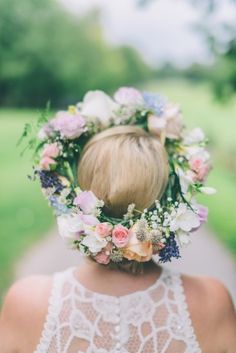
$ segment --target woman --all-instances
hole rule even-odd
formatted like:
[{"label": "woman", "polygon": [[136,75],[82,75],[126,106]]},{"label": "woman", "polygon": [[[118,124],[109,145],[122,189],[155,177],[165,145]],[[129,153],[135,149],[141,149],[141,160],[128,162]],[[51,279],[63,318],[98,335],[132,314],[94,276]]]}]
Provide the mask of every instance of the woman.
[{"label": "woman", "polygon": [[[61,112],[44,126],[39,135],[43,142],[39,165],[36,174],[40,179],[44,194],[56,212],[60,234],[76,249],[86,255],[83,265],[51,276],[35,276],[21,280],[12,286],[8,293],[1,313],[0,330],[1,353],[106,353],[111,352],[132,353],[136,352],[179,353],[236,353],[236,316],[230,296],[222,284],[212,278],[191,277],[167,270],[152,260],[154,254],[163,262],[180,257],[178,244],[186,243],[191,233],[198,228],[206,216],[206,209],[196,203],[190,191],[195,187],[202,188],[209,168],[208,155],[202,147],[204,138],[200,130],[184,136],[179,110],[165,101],[160,96],[144,95],[132,88],[121,88],[116,94],[113,100],[100,91],[89,92],[82,103],[66,112]],[[80,154],[77,174],[74,168],[78,160]]]}]

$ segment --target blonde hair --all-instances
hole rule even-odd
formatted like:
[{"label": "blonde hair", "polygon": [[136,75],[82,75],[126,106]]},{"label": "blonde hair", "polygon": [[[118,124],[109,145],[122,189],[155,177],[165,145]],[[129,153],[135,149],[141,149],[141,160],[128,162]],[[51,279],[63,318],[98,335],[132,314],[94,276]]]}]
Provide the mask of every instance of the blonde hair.
[{"label": "blonde hair", "polygon": [[142,210],[151,206],[156,199],[160,199],[166,187],[168,179],[168,161],[165,149],[157,138],[139,127],[127,125],[123,126],[113,127],[97,134],[88,141],[83,150],[78,167],[78,178],[79,184],[82,190],[92,190],[96,196],[104,201],[107,212],[110,216],[119,217],[126,213],[129,204],[134,203],[137,209]]}]

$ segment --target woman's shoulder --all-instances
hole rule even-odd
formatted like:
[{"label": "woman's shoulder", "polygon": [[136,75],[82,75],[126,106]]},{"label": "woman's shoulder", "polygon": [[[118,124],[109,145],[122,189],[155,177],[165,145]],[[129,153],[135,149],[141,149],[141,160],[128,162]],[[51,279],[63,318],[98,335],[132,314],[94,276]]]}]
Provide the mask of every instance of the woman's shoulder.
[{"label": "woman's shoulder", "polygon": [[[219,280],[215,278],[211,277],[201,276],[194,276],[182,275],[185,290],[186,294],[193,303],[197,303],[201,302],[203,306],[207,306],[209,310],[213,310],[216,315],[223,314],[227,308],[232,309],[234,308],[231,296],[228,290],[224,284]],[[217,311],[215,310],[217,307]]]},{"label": "woman's shoulder", "polygon": [[16,310],[24,310],[25,313],[28,309],[29,305],[31,306],[31,310],[33,305],[38,305],[39,300],[41,303],[43,298],[48,296],[52,283],[52,276],[40,275],[32,275],[34,276],[29,276],[18,280],[10,287],[5,296],[4,304],[3,308],[10,310],[10,309],[14,307],[14,316],[17,314]]},{"label": "woman's shoulder", "polygon": [[[220,281],[214,278],[210,277],[191,276],[183,275],[183,283],[186,295],[186,299],[188,304],[189,309],[196,332],[202,347],[207,349],[208,344],[212,345],[215,342],[216,347],[222,347],[222,351],[227,351],[225,347],[230,347],[231,343],[235,350],[236,344],[235,338],[236,326],[236,314],[231,296],[225,285]],[[213,342],[210,338],[214,338]]]},{"label": "woman's shoulder", "polygon": [[[0,338],[1,344],[5,344],[6,349],[2,352],[12,352],[18,349],[17,345],[20,340],[21,343],[20,351],[24,351],[21,347],[25,347],[25,351],[34,350],[36,342],[42,330],[45,318],[48,308],[48,298],[49,298],[52,286],[52,276],[36,275],[18,280],[12,285],[6,294],[1,311],[0,320]],[[22,341],[26,338],[27,342]],[[9,350],[8,347],[12,347]]]}]

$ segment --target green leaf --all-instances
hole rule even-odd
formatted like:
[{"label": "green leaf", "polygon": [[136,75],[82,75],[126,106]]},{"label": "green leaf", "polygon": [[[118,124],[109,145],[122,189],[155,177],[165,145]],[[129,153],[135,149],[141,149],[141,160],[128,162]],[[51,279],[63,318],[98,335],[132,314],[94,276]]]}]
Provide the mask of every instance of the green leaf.
[{"label": "green leaf", "polygon": [[37,123],[37,127],[41,127],[44,124],[48,122],[49,114],[50,116],[51,103],[49,100],[46,104],[46,108],[40,112],[39,119],[38,117]]},{"label": "green leaf", "polygon": [[16,145],[19,146],[22,142],[32,131],[32,125],[30,123],[26,123],[24,127],[23,132],[18,140]]}]

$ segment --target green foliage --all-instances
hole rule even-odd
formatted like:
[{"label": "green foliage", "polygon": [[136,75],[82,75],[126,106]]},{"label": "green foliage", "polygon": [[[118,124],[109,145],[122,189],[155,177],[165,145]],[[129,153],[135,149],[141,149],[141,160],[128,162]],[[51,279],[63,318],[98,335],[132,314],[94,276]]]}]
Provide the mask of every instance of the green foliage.
[{"label": "green foliage", "polygon": [[215,65],[213,69],[212,82],[213,89],[217,98],[222,101],[227,101],[233,96],[236,91],[236,64],[235,66],[236,60],[236,38],[228,43],[228,48],[223,55],[218,55],[216,61]]},{"label": "green foliage", "polygon": [[100,88],[110,92],[119,85],[136,83],[150,75],[150,70],[143,62],[135,50],[127,47],[111,47],[104,41],[99,22],[99,13],[95,11],[90,13],[83,18],[74,16],[66,12],[56,0],[44,0],[40,1],[32,0],[0,0],[0,105],[11,106],[44,106],[46,101],[50,100],[53,106],[64,106],[69,102],[79,100],[86,91],[90,89]]},{"label": "green foliage", "polygon": [[2,152],[0,156],[1,169],[0,178],[0,238],[1,245],[0,250],[0,296],[3,291],[9,284],[9,282],[13,275],[15,261],[26,251],[28,247],[41,237],[53,224],[53,216],[40,190],[38,183],[34,183],[27,179],[27,174],[31,173],[32,167],[28,153],[22,159],[20,156],[20,150],[16,143],[23,128],[25,121],[34,122],[39,112],[30,111],[6,110],[0,110],[0,117],[1,124],[0,135],[0,149]]}]

